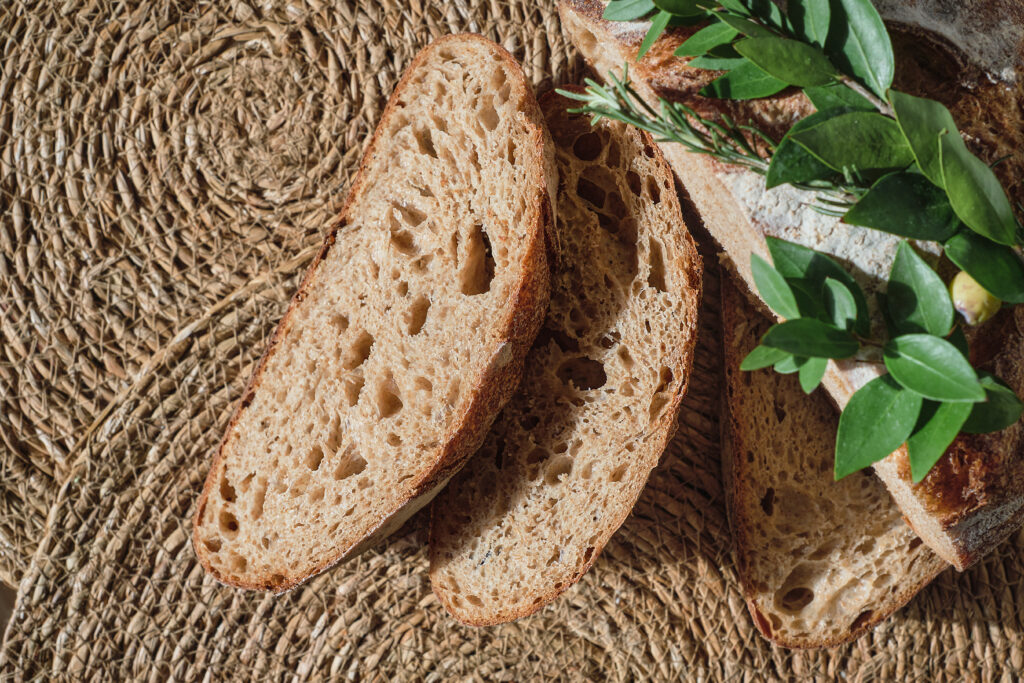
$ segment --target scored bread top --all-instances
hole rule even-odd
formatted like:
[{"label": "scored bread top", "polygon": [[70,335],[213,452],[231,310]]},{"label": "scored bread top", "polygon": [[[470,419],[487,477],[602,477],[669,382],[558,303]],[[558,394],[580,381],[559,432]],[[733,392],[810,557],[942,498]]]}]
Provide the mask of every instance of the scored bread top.
[{"label": "scored bread top", "polygon": [[506,51],[480,36],[464,35],[438,39],[414,59],[389,101],[344,208],[278,328],[231,421],[207,479],[195,516],[194,545],[203,564],[218,580],[242,587],[286,590],[389,533],[435,493],[478,446],[490,424],[517,384],[522,362],[546,310],[548,291],[546,237],[552,216],[553,154],[537,103],[521,69]]},{"label": "scored bread top", "polygon": [[602,121],[591,128],[589,117],[567,114],[571,101],[551,93],[540,100],[556,145],[559,185],[556,227],[562,246],[562,268],[553,276],[550,312],[527,360],[521,389],[499,417],[480,451],[440,495],[432,508],[431,584],[442,605],[460,621],[481,626],[508,621],[534,612],[579,580],[627,516],[670,438],[691,365],[701,284],[701,262],[682,219],[673,176],[649,136],[616,122]]},{"label": "scored bread top", "polygon": [[[1009,11],[1001,0],[978,0],[967,10],[947,11],[954,0],[922,0],[898,16],[915,19],[915,25],[890,25],[896,59],[896,89],[936,99],[949,107],[969,147],[988,162],[1005,159],[994,169],[1015,204],[1024,205],[1024,117],[1024,11]],[[765,234],[792,240],[839,257],[867,292],[879,291],[887,278],[899,239],[883,232],[841,224],[810,209],[811,194],[786,186],[765,190],[764,179],[749,171],[719,163],[705,155],[691,154],[677,144],[665,144],[662,151],[684,184],[709,231],[730,256],[735,269],[753,290],[750,253],[768,258]],[[960,436],[920,485],[912,485],[904,447],[874,466],[914,529],[939,555],[963,571],[1020,526],[1024,513],[1024,421],[999,433]],[[727,111],[738,122],[750,121],[777,139],[798,119],[813,110],[799,89],[790,88],[773,97],[744,101],[703,98],[697,92],[719,73],[690,67],[672,53],[697,27],[676,27],[666,32],[639,64],[634,59],[648,24],[641,22],[610,22],[600,19],[605,5],[598,0],[559,0],[563,29],[601,77],[630,63],[630,78],[641,95],[651,103],[659,97],[683,102],[709,117]],[[1020,395],[1024,390],[1024,312],[1017,306],[970,332],[974,365],[1001,375]],[[1017,64],[1016,80],[1001,80],[970,60],[967,45],[953,45],[928,29],[967,12],[976,23],[1014,22],[1016,42],[1005,54]],[[839,405],[844,405],[855,390],[884,370],[880,364],[850,360],[830,363],[822,383]],[[918,242],[917,246],[936,254],[938,245]],[[880,8],[884,11],[896,3],[886,2]]]},{"label": "scored bread top", "polygon": [[786,647],[828,647],[852,640],[891,614],[949,565],[932,552],[906,524],[882,482],[867,469],[834,483],[832,465],[838,414],[822,392],[805,396],[795,375],[783,376],[769,369],[743,373],[738,366],[771,324],[725,276],[722,286],[722,306],[726,380],[723,428],[724,477],[741,587],[756,625],[763,635]]}]

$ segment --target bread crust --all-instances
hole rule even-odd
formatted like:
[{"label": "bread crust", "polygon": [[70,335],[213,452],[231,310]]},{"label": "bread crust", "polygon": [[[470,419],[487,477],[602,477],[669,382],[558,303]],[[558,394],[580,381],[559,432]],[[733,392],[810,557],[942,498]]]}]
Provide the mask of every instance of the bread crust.
[{"label": "bread crust", "polygon": [[[722,326],[726,380],[723,384],[721,422],[723,474],[728,516],[735,544],[734,550],[741,590],[754,623],[764,637],[784,647],[797,649],[831,647],[851,642],[873,628],[903,606],[924,587],[949,566],[934,555],[922,560],[915,575],[905,575],[896,579],[903,587],[899,592],[871,610],[871,616],[862,620],[855,614],[850,615],[851,628],[841,635],[803,638],[794,638],[774,632],[763,613],[769,609],[761,604],[764,591],[758,591],[751,561],[755,546],[754,531],[743,510],[759,497],[752,485],[755,476],[747,472],[743,462],[735,458],[735,453],[759,448],[756,434],[748,434],[729,404],[727,393],[731,385],[734,391],[743,391],[737,378],[746,346],[742,342],[743,331],[760,322],[753,318],[752,302],[744,301],[743,285],[733,282],[734,274],[722,272]],[[826,427],[814,421],[820,408],[812,402],[822,400],[822,396],[806,396],[806,414],[802,416],[811,430]]]},{"label": "bread crust", "polygon": [[[549,178],[554,171],[553,149],[539,108],[520,65],[508,51],[480,35],[467,33],[444,36],[434,41],[415,56],[392,93],[367,148],[339,216],[328,229],[322,246],[309,268],[246,386],[216,451],[193,517],[193,546],[202,565],[219,582],[241,588],[285,592],[365,550],[398,528],[414,513],[428,503],[479,446],[496,414],[512,395],[521,377],[523,360],[543,320],[549,295],[549,247],[551,243],[554,198]],[[313,275],[334,244],[337,232],[345,227],[352,207],[371,181],[366,172],[398,103],[419,67],[435,52],[447,44],[475,40],[490,49],[525,86],[525,114],[539,133],[533,150],[546,174],[533,189],[532,204],[541,208],[529,230],[530,236],[524,261],[524,274],[504,308],[504,317],[498,326],[500,342],[491,351],[492,360],[486,374],[472,391],[473,398],[463,414],[454,418],[442,443],[436,450],[431,466],[417,477],[406,500],[389,515],[382,516],[358,541],[334,555],[325,557],[308,571],[298,574],[285,574],[283,580],[274,582],[270,576],[260,576],[249,582],[231,580],[211,565],[207,552],[198,538],[200,521],[210,493],[224,467],[224,450],[228,437],[259,387],[266,364],[289,329],[292,314],[305,297]]]},{"label": "bread crust", "polygon": [[[911,484],[905,449],[897,451],[876,467],[914,529],[941,556],[961,571],[977,561],[1024,521],[1024,426],[1020,422],[1002,432],[984,435],[961,435],[920,486]],[[645,24],[608,22],[602,19],[603,5],[596,0],[560,0],[563,25],[592,67],[602,72],[608,67],[618,70],[627,59],[634,84],[644,97],[682,100],[702,114],[727,113],[739,121],[751,120],[775,137],[812,109],[802,94],[790,89],[770,98],[745,103],[702,98],[696,92],[718,73],[691,69],[671,54],[694,28],[670,29],[639,64],[632,63],[646,28]],[[903,60],[913,68],[898,70],[899,87],[939,99],[949,106],[965,132],[968,144],[988,160],[1008,153],[1012,165],[995,168],[1014,201],[1024,201],[1024,159],[1018,151],[1024,146],[1023,78],[1011,83],[1002,82],[969,63],[967,55],[921,27],[900,27],[894,44],[898,56],[927,50],[926,60]],[[704,155],[687,154],[681,149],[666,150],[666,155],[705,216],[707,226],[731,256],[744,281],[752,282],[748,259],[751,251],[767,258],[765,227],[738,201],[723,179],[732,177],[729,170]],[[1002,367],[1001,374],[1018,393],[1024,393],[1024,337],[1019,326],[1011,336],[995,321],[977,330],[973,337],[993,348],[987,362],[981,358],[981,368]],[[841,406],[860,385],[882,371],[874,364],[830,363],[823,383]],[[972,4],[979,21],[1024,22],[1021,12],[1004,12],[997,0],[986,0]],[[1024,63],[1024,40],[1015,46],[1019,66]],[[949,79],[960,86],[951,89]]]},{"label": "bread crust", "polygon": [[[698,312],[702,295],[703,267],[701,258],[680,214],[677,221],[683,228],[676,245],[679,250],[669,268],[675,274],[683,276],[678,288],[686,292],[685,309],[687,327],[676,340],[672,369],[679,377],[666,409],[657,422],[650,427],[649,432],[658,434],[658,438],[629,454],[629,458],[655,467],[675,433],[677,415],[688,386],[696,343]],[[538,599],[530,604],[498,607],[485,616],[478,616],[454,603],[439,578],[441,570],[441,546],[444,535],[439,521],[444,515],[435,504],[431,509],[430,575],[433,592],[446,611],[462,623],[472,626],[492,626],[528,616],[545,607],[576,584],[594,564],[612,536],[626,520],[646,484],[647,475],[633,482],[631,488],[615,497],[629,500],[622,513],[602,522],[589,559],[578,564],[564,582],[534,597]],[[649,134],[637,131],[650,150],[663,178],[675,183],[671,169]],[[539,98],[542,112],[563,112],[573,103],[554,92],[547,92]],[[582,92],[583,87],[567,85],[566,90]],[[546,119],[554,132],[557,126],[548,115]]]}]

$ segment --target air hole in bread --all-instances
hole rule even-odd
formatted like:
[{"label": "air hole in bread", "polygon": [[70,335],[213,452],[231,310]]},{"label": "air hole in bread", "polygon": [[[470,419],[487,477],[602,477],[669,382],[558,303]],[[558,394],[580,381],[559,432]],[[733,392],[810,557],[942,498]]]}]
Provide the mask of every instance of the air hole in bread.
[{"label": "air hole in bread", "polygon": [[760,504],[763,511],[766,516],[772,516],[773,513],[775,492],[773,488],[769,487],[761,499]]},{"label": "air hole in bread", "polygon": [[873,610],[866,610],[859,615],[852,623],[850,629],[851,632],[855,632],[862,627],[873,617]]},{"label": "air hole in bread", "polygon": [[656,240],[650,237],[649,242],[649,266],[648,285],[661,292],[667,291],[665,276],[665,268],[662,245]]},{"label": "air hole in bread", "polygon": [[773,402],[774,412],[778,423],[782,423],[787,415],[786,411],[781,402],[780,398],[777,396]]},{"label": "air hole in bread", "polygon": [[332,475],[335,480],[340,481],[359,474],[366,469],[367,463],[357,451],[353,445],[350,445],[342,455]]},{"label": "air hole in bread", "polygon": [[483,601],[479,597],[475,595],[469,595],[465,597],[469,603],[475,606],[480,607],[483,605]]},{"label": "air hole in bread", "polygon": [[419,251],[412,234],[406,230],[397,230],[390,233],[390,243],[399,252],[408,256],[416,255]]},{"label": "air hole in bread", "polygon": [[233,538],[237,533],[239,529],[239,525],[237,519],[234,514],[227,510],[221,510],[218,518],[220,532],[229,538]]},{"label": "air hole in bread", "polygon": [[619,193],[614,191],[608,193],[605,206],[606,210],[615,218],[616,228],[618,228],[618,223],[627,217],[627,209]]},{"label": "air hole in bread", "polygon": [[624,463],[619,465],[610,473],[609,477],[609,481],[615,483],[620,482],[626,474],[628,467],[628,463]]},{"label": "air hole in bread", "polygon": [[354,375],[346,378],[343,382],[343,391],[348,407],[353,407],[358,403],[360,394],[365,382],[364,376],[359,375]]},{"label": "air hole in bread", "polygon": [[865,554],[869,553],[873,550],[875,546],[875,542],[874,538],[867,538],[855,548],[854,552],[861,554]]},{"label": "air hole in bread", "polygon": [[406,313],[405,320],[409,335],[416,335],[421,331],[425,323],[430,306],[429,297],[422,295],[416,298]]},{"label": "air hole in bread", "polygon": [[666,391],[674,379],[674,375],[671,369],[666,366],[662,366],[659,375],[659,383],[656,389],[656,393]]},{"label": "air hole in bread", "polygon": [[876,588],[880,588],[889,584],[892,579],[892,575],[888,573],[883,573],[876,577],[872,584]]},{"label": "air hole in bread", "polygon": [[533,414],[529,414],[522,417],[520,421],[520,425],[525,431],[529,431],[535,428],[540,422],[540,418]]},{"label": "air hole in bread", "polygon": [[560,561],[561,553],[560,549],[555,549],[554,551],[547,561],[545,566],[552,566]]},{"label": "air hole in bread", "polygon": [[510,138],[507,142],[506,151],[506,158],[511,166],[515,166],[517,157],[516,154],[516,146],[514,141]]},{"label": "air hole in bread", "polygon": [[352,370],[362,365],[368,358],[374,343],[374,339],[367,331],[362,331],[352,344],[345,355],[342,365],[345,369]]},{"label": "air hole in bread", "polygon": [[755,622],[759,629],[766,637],[770,638],[772,634],[772,630],[771,625],[759,609],[754,608],[752,611]]},{"label": "air hole in bread", "polygon": [[394,433],[389,433],[387,437],[387,442],[390,446],[395,447],[399,446],[402,442],[401,438],[398,434]]},{"label": "air hole in bread", "polygon": [[425,213],[411,206],[404,204],[393,203],[392,206],[398,213],[402,221],[411,227],[418,227],[427,217]]},{"label": "air hole in bread", "polygon": [[585,480],[589,480],[593,474],[593,462],[585,462],[580,469],[580,477]]},{"label": "air hole in bread", "polygon": [[585,178],[581,177],[578,180],[576,190],[577,195],[596,208],[601,209],[604,205],[606,195],[605,190],[598,185]]},{"label": "air hole in bread", "polygon": [[618,167],[621,162],[621,153],[619,144],[616,137],[611,137],[608,141],[606,147],[607,151],[605,159],[605,164],[610,167]]},{"label": "air hole in bread", "polygon": [[460,285],[462,293],[468,295],[479,295],[489,291],[491,282],[494,276],[494,264],[489,237],[481,225],[477,224],[472,228],[465,246],[465,251],[462,266],[460,270]]},{"label": "air hole in bread", "polygon": [[550,485],[555,485],[565,478],[571,473],[573,462],[571,458],[566,456],[560,456],[551,460],[547,467],[545,478],[546,483]]},{"label": "air hole in bread", "polygon": [[323,500],[325,495],[325,488],[322,486],[317,486],[310,490],[309,497],[310,502],[318,502]]},{"label": "air hole in bread", "polygon": [[656,179],[651,176],[647,176],[647,188],[652,202],[656,204],[660,202],[660,197],[661,191]]},{"label": "air hole in bread", "polygon": [[403,403],[400,397],[397,384],[392,376],[389,372],[384,379],[378,384],[375,398],[379,419],[385,419],[393,417],[399,413],[403,407]]},{"label": "air hole in bread", "polygon": [[305,457],[305,464],[308,469],[312,471],[318,470],[324,458],[324,453],[322,449],[319,445],[315,445]]},{"label": "air hole in bread", "polygon": [[587,357],[576,357],[563,362],[556,371],[556,376],[564,383],[583,391],[588,391],[602,387],[608,379],[602,363]]},{"label": "air hole in bread", "polygon": [[231,570],[238,574],[244,573],[247,567],[247,559],[244,557],[235,553],[231,553],[229,564]]},{"label": "air hole in bread", "polygon": [[222,546],[221,540],[214,538],[204,539],[203,543],[209,552],[218,553]]},{"label": "air hole in bread", "polygon": [[419,390],[430,392],[433,390],[433,386],[432,382],[428,379],[424,377],[416,377],[414,380],[414,387]]},{"label": "air hole in bread", "polygon": [[415,136],[420,152],[433,158],[437,158],[437,152],[435,148],[429,128],[424,127],[416,129]]},{"label": "air hole in bread", "polygon": [[499,122],[499,116],[489,97],[481,107],[478,113],[479,120],[486,130],[490,131],[494,131]]},{"label": "air hole in bread", "polygon": [[261,477],[256,480],[256,487],[253,494],[252,501],[252,505],[250,515],[253,520],[257,520],[262,517],[267,487],[267,482],[265,478]]},{"label": "air hole in bread", "polygon": [[780,603],[783,610],[793,613],[799,612],[813,601],[814,597],[813,591],[809,588],[802,586],[798,586],[788,590],[782,595]]},{"label": "air hole in bread", "polygon": [[633,195],[637,197],[642,197],[642,183],[639,175],[633,171],[629,171],[626,175],[627,183]]},{"label": "air hole in bread", "polygon": [[655,154],[654,148],[650,144],[645,142],[643,151],[645,155],[649,158],[654,158]]},{"label": "air hole in bread", "polygon": [[349,321],[347,317],[341,314],[333,314],[330,319],[330,323],[337,333],[343,333],[348,329]]},{"label": "air hole in bread", "polygon": [[230,483],[226,477],[226,475],[222,475],[219,489],[221,498],[226,502],[230,503],[235,501],[236,497],[236,492],[234,488]]},{"label": "air hole in bread", "polygon": [[912,539],[908,545],[908,549],[912,551],[919,547],[923,542],[919,537],[914,537],[916,538]]},{"label": "air hole in bread", "polygon": [[595,132],[588,132],[578,137],[573,145],[573,152],[576,157],[583,161],[594,161],[599,157],[602,150],[602,141],[600,136]]},{"label": "air hole in bread", "polygon": [[291,485],[289,489],[290,496],[293,498],[297,498],[303,495],[306,491],[310,482],[310,475],[303,472]]},{"label": "air hole in bread", "polygon": [[[448,129],[447,122],[445,119],[435,114],[431,114],[431,119],[434,126],[438,131],[442,132],[447,133]],[[443,95],[444,90],[443,85],[441,89]]]},{"label": "air hole in bread", "polygon": [[272,586],[279,586],[285,583],[285,576],[279,573],[271,574],[270,582]]}]

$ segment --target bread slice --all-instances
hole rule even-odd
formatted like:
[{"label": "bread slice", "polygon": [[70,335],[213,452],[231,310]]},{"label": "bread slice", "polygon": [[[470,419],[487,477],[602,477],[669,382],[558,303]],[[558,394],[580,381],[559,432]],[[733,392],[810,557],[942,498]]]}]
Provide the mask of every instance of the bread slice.
[{"label": "bread slice", "polygon": [[831,476],[838,412],[822,392],[805,396],[795,375],[781,375],[770,370],[740,372],[739,364],[773,322],[760,314],[726,276],[722,285],[723,334],[726,382],[723,421],[723,471],[741,589],[758,630],[766,637],[786,647],[819,647],[836,645],[853,640],[897,610],[949,565],[921,542],[904,520],[882,482],[867,469],[835,483]]},{"label": "bread slice", "polygon": [[671,172],[648,135],[606,120],[591,128],[588,118],[566,113],[572,102],[551,93],[540,100],[556,145],[559,185],[556,227],[563,249],[563,267],[552,279],[551,309],[527,361],[522,386],[496,422],[481,451],[438,497],[431,510],[430,573],[433,590],[444,607],[460,621],[474,625],[500,624],[533,613],[574,584],[590,568],[609,539],[627,517],[670,438],[691,367],[701,287],[701,261],[684,224]]},{"label": "bread slice", "polygon": [[547,309],[549,281],[545,234],[552,229],[553,152],[539,107],[519,65],[505,50],[479,36],[462,35],[440,38],[416,56],[393,93],[367,151],[344,208],[272,338],[219,447],[198,504],[192,541],[203,566],[218,580],[240,587],[283,591],[361,551],[399,527],[415,511],[431,499],[480,444],[496,414],[514,392],[525,356]]},{"label": "bread slice", "polygon": [[[1018,151],[1024,146],[1023,75],[1019,67],[1024,61],[1024,13],[1002,11],[996,1],[984,0],[962,7],[948,0],[921,0],[909,11],[904,3],[886,2],[881,7],[919,25],[893,27],[898,89],[938,98],[950,107],[971,146],[990,162],[1006,155],[1008,164],[995,167],[1016,201],[1024,201],[1024,158]],[[1024,423],[994,434],[961,436],[920,485],[912,485],[904,448],[877,464],[876,469],[919,536],[942,557],[962,571],[1017,528],[1024,517]],[[690,194],[709,231],[727,252],[740,276],[754,289],[749,265],[751,252],[767,257],[766,234],[793,241],[827,252],[845,262],[868,294],[879,290],[887,277],[899,239],[874,230],[843,225],[808,208],[810,195],[787,186],[765,191],[763,177],[665,143],[661,149]],[[606,22],[600,18],[605,5],[597,0],[560,0],[563,28],[600,77],[629,63],[632,84],[649,102],[661,97],[685,102],[705,115],[727,112],[738,122],[750,121],[778,139],[795,120],[813,110],[803,94],[791,88],[775,97],[749,101],[706,99],[696,93],[719,73],[690,68],[672,52],[696,27],[678,27],[665,34],[639,64],[633,63],[647,26],[642,22]],[[1009,311],[977,333],[979,352],[974,359],[985,369],[999,373],[1019,393],[1024,392],[1024,327],[1016,323],[1023,313]],[[884,370],[876,363],[846,361],[830,364],[823,385],[841,407],[858,388]],[[958,45],[975,51],[970,56],[940,38],[944,35],[974,35],[969,27],[987,24],[1000,27],[995,33],[1012,44],[993,47],[990,40]],[[937,255],[938,245],[920,245]]]}]

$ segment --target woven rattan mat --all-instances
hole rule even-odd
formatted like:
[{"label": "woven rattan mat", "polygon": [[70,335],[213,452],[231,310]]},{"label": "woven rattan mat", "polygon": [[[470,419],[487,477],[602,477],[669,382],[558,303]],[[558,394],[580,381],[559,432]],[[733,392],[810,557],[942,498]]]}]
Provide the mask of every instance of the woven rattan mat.
[{"label": "woven rattan mat", "polygon": [[818,653],[774,649],[756,635],[736,587],[719,474],[717,268],[710,267],[696,367],[676,438],[627,524],[578,587],[531,619],[491,629],[464,628],[445,617],[428,589],[422,514],[385,545],[283,597],[235,592],[205,578],[190,548],[188,520],[213,447],[252,366],[318,241],[318,231],[337,208],[362,147],[403,67],[433,36],[467,30],[482,32],[514,51],[538,87],[580,79],[581,63],[566,46],[552,2],[403,1],[265,4],[94,0],[42,3],[8,0],[0,6],[0,483],[0,555],[4,580],[20,582],[18,601],[0,656],[0,674],[17,679],[306,679],[328,674],[370,680],[690,677],[754,680],[805,676],[923,680],[999,679],[1024,668],[1024,536],[1018,536],[966,575],[945,574],[893,620],[851,646]]}]

